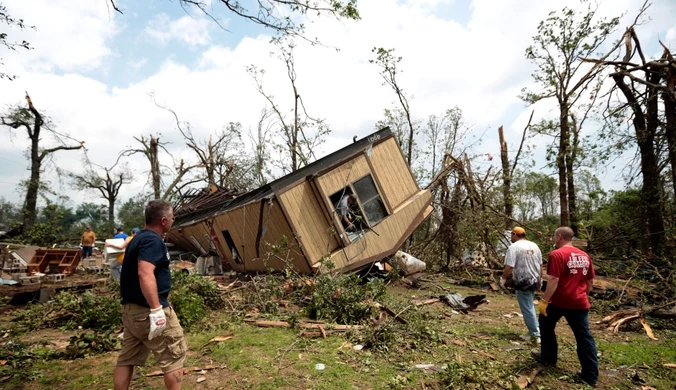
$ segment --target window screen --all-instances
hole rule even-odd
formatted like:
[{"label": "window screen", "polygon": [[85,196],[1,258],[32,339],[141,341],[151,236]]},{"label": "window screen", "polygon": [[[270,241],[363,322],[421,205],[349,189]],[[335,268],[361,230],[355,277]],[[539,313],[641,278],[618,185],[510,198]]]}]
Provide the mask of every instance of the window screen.
[{"label": "window screen", "polygon": [[367,218],[371,226],[375,225],[387,216],[387,212],[384,204],[371,175],[370,174],[352,184],[366,215]]}]

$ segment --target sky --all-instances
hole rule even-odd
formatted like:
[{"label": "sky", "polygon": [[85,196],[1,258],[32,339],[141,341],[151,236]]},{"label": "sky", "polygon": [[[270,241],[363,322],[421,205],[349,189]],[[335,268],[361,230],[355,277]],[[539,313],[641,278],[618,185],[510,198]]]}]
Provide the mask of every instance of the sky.
[{"label": "sky", "polygon": [[[230,122],[240,122],[245,132],[254,129],[265,103],[245,69],[250,64],[266,70],[263,86],[285,110],[290,110],[293,97],[282,61],[270,53],[272,32],[238,18],[215,0],[211,0],[210,11],[222,27],[196,10],[183,9],[176,0],[115,0],[123,15],[113,11],[105,0],[1,0],[12,16],[22,19],[36,29],[7,31],[11,40],[29,40],[32,51],[0,52],[6,73],[19,75],[15,81],[0,80],[0,108],[23,103],[26,90],[41,113],[50,117],[57,130],[85,143],[90,161],[106,167],[115,162],[121,149],[135,145],[134,137],[159,133],[175,158],[193,159],[192,152],[185,147],[170,115],[155,106],[148,94],[153,92],[158,101],[175,110],[181,120],[190,122],[195,138],[206,139]],[[349,21],[324,17],[305,20],[307,36],[319,38],[323,47],[299,42],[295,52],[298,89],[310,115],[324,119],[333,131],[318,154],[318,158],[373,132],[385,109],[396,107],[396,95],[382,82],[377,67],[369,62],[374,47],[394,48],[401,60],[399,81],[410,98],[411,115],[418,120],[456,106],[462,109],[473,138],[482,140],[472,153],[499,156],[497,127],[504,126],[510,150],[515,151],[532,110],[536,110],[533,121],[554,116],[555,102],[543,102],[529,108],[517,97],[523,87],[532,87],[532,64],[523,56],[541,19],[565,6],[580,9],[580,0],[535,1],[531,0],[363,0],[358,3],[361,20]],[[0,197],[16,202],[23,200],[16,184],[29,175],[26,153],[29,144],[25,133],[0,128]],[[672,49],[676,49],[676,1],[654,0],[647,14],[651,20],[636,29],[649,54],[659,56],[658,38]],[[136,176],[132,184],[122,187],[118,203],[150,191],[147,181],[148,164],[139,155],[126,160]],[[623,15],[621,26],[628,26],[644,0],[607,0],[598,8],[601,16]],[[52,167],[43,174],[57,192],[69,197],[71,207],[85,200],[103,204],[97,193],[75,190],[67,183],[60,184]],[[65,151],[54,154],[53,165],[70,172],[83,172],[82,151]],[[625,185],[616,168],[596,171],[605,187],[619,189]],[[547,138],[529,138],[537,168],[545,165],[544,155]],[[499,158],[477,160],[482,169],[499,169]],[[54,141],[45,136],[42,144],[53,147]],[[172,164],[166,155],[161,162]]]}]

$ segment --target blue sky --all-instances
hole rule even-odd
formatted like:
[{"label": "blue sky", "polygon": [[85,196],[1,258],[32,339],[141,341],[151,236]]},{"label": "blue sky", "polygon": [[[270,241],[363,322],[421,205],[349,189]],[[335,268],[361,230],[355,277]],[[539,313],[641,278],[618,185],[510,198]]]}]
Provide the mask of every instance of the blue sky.
[{"label": "blue sky", "polygon": [[[270,31],[235,17],[213,0],[213,13],[229,31],[222,30],[198,11],[185,12],[175,0],[115,1],[125,14],[110,13],[104,0],[31,0],[3,0],[10,12],[36,26],[38,31],[10,32],[31,42],[35,49],[28,53],[2,53],[7,70],[21,76],[14,82],[0,81],[0,106],[22,102],[24,91],[28,91],[37,107],[53,119],[58,129],[86,142],[90,159],[101,165],[111,165],[120,150],[134,143],[133,137],[161,132],[175,158],[194,159],[182,143],[169,115],[152,104],[147,94],[153,90],[158,100],[175,109],[182,119],[190,122],[196,138],[205,139],[230,121],[241,122],[245,131],[255,126],[264,103],[244,69],[252,63],[267,70],[264,87],[286,111],[290,108],[289,89],[282,62],[270,54]],[[580,6],[577,0],[537,2],[526,0],[383,0],[358,3],[363,19],[357,22],[323,18],[308,24],[308,36],[316,36],[329,47],[314,47],[301,43],[296,50],[298,85],[311,115],[325,119],[333,131],[320,156],[372,132],[384,109],[395,107],[395,95],[381,83],[377,68],[368,62],[373,47],[393,48],[403,57],[400,81],[411,98],[411,109],[416,120],[457,105],[463,110],[472,139],[483,139],[470,153],[479,156],[489,153],[498,156],[497,128],[503,124],[511,147],[515,149],[531,110],[516,98],[521,88],[530,84],[531,65],[523,58],[539,20],[565,5]],[[0,135],[0,197],[19,202],[16,183],[28,175],[24,151],[27,145],[24,134],[16,133],[12,139],[4,129]],[[649,14],[653,20],[638,30],[649,52],[658,54],[657,37],[676,48],[676,3],[670,0],[655,0]],[[120,202],[147,191],[145,162],[139,157],[126,161],[135,173],[135,183],[122,189]],[[52,169],[43,176],[75,205],[84,199],[102,202],[95,193],[75,191],[66,184],[60,187]],[[601,4],[602,15],[634,14],[642,0],[618,0]],[[81,153],[65,151],[54,156],[55,165],[72,172],[82,171]],[[617,170],[598,172],[608,188],[622,188]],[[538,168],[544,165],[545,139],[532,139]],[[553,116],[553,101],[536,105],[535,120]],[[498,160],[477,159],[478,167],[499,169]],[[165,156],[163,163],[170,167],[173,161]]]}]

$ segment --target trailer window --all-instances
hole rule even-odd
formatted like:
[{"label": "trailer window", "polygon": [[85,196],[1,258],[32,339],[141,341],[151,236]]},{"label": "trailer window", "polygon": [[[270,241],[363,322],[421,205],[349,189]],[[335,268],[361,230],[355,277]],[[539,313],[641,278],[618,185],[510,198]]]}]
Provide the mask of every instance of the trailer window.
[{"label": "trailer window", "polygon": [[373,226],[382,220],[387,216],[387,211],[371,175],[369,174],[361,179],[360,179],[353,183],[356,194],[364,210],[365,215],[370,225]]}]

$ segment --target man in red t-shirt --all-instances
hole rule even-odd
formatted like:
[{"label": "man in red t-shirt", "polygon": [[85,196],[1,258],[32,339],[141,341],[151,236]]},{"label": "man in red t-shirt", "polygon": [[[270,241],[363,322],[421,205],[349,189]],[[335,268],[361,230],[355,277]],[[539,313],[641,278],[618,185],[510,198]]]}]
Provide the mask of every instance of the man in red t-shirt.
[{"label": "man in red t-shirt", "polygon": [[588,312],[590,307],[588,295],[591,290],[595,274],[593,264],[588,254],[572,245],[573,231],[568,227],[559,227],[555,232],[555,245],[557,249],[550,253],[547,268],[547,273],[550,277],[542,301],[538,307],[541,338],[541,352],[534,351],[530,353],[537,360],[548,365],[556,365],[558,352],[558,346],[555,331],[556,323],[564,316],[576,337],[577,353],[582,369],[578,376],[586,383],[595,386],[598,380],[598,365],[596,344],[589,328]]}]

